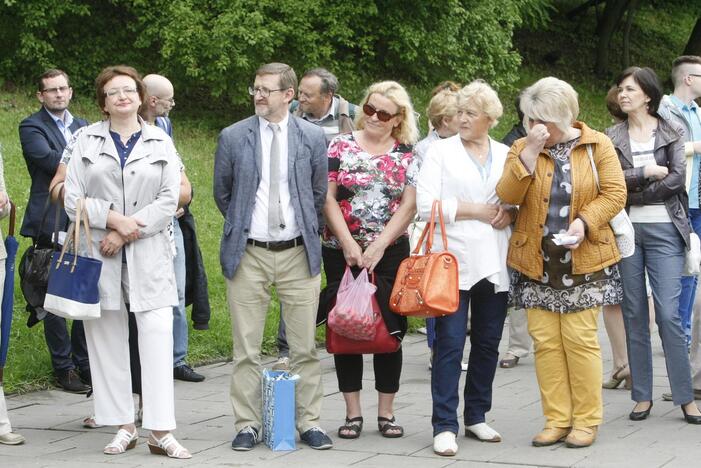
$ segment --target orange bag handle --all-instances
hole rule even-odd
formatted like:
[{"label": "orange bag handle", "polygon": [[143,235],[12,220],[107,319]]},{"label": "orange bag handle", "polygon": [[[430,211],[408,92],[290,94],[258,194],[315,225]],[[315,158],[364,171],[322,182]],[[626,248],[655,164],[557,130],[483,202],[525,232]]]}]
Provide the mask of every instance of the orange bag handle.
[{"label": "orange bag handle", "polygon": [[444,220],[442,209],[442,204],[441,200],[434,200],[432,206],[430,219],[424,228],[420,237],[412,254],[417,256],[423,243],[428,234],[426,241],[426,247],[424,253],[429,255],[431,252],[435,230],[435,222],[436,210],[438,213],[439,221],[444,249],[447,250],[448,246]]}]

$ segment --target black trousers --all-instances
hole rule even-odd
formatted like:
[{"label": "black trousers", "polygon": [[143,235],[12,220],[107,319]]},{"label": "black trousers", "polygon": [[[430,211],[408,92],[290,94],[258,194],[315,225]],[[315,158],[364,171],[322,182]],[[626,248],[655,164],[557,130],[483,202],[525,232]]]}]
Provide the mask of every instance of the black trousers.
[{"label": "black trousers", "polygon": [[[399,264],[409,255],[409,247],[408,240],[402,239],[395,244],[387,248],[382,258],[375,269],[377,290],[376,295],[383,317],[389,331],[401,339],[406,329],[406,318],[394,314],[389,311],[389,298]],[[398,392],[403,358],[401,346],[396,352],[390,353],[373,355],[373,363],[375,379],[375,388],[378,392],[387,393],[394,393]],[[351,355],[335,354],[334,359],[340,392],[354,392],[362,389],[363,355]],[[345,271],[346,264],[342,251],[325,248],[322,251],[327,284],[335,284],[339,283]],[[359,274],[360,269],[352,268],[353,275]]]}]

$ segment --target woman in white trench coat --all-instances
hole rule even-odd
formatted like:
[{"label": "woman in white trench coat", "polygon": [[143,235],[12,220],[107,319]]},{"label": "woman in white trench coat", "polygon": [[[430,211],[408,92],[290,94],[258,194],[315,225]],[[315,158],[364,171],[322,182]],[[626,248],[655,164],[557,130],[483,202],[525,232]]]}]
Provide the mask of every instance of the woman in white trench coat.
[{"label": "woman in white trench coat", "polygon": [[177,207],[181,163],[171,140],[164,132],[140,119],[137,113],[145,94],[145,88],[138,73],[129,66],[105,67],[96,80],[97,102],[107,118],[82,130],[72,143],[65,184],[65,209],[70,218],[74,221],[78,199],[84,199],[92,231],[93,251],[103,264],[99,282],[101,313],[100,319],[85,321],[85,327],[94,392],[95,420],[97,424],[119,426],[115,438],[104,448],[105,455],[121,454],[137,445],[138,435],[135,425],[129,361],[127,303],[137,319],[143,391],[143,427],[152,430],[147,444],[151,452],[175,458],[190,458],[191,454],[177,442],[170,432],[175,428],[172,365],[172,307],[178,303],[173,266],[173,255],[168,228]]}]

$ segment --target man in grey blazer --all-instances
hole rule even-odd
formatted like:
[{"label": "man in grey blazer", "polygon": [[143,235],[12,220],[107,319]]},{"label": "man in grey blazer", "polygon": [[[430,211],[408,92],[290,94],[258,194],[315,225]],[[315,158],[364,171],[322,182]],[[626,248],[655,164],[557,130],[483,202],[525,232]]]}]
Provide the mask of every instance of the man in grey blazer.
[{"label": "man in grey blazer", "polygon": [[323,223],[322,211],[327,189],[327,162],[325,137],[322,128],[289,114],[288,107],[295,94],[297,81],[293,68],[281,63],[269,63],[256,70],[254,85],[248,90],[254,101],[255,115],[227,127],[220,134],[215,156],[214,179],[214,199],[225,219],[219,259],[227,284],[227,295],[233,331],[233,366],[231,396],[237,434],[232,443],[233,450],[250,450],[258,442],[262,424],[260,349],[272,286],[276,288],[288,330],[288,339],[291,351],[291,371],[301,377],[296,386],[296,426],[302,440],[315,449],[332,448],[332,441],[319,426],[320,409],[323,396],[319,363],[315,348],[315,321],[320,288],[321,252],[319,237]]}]

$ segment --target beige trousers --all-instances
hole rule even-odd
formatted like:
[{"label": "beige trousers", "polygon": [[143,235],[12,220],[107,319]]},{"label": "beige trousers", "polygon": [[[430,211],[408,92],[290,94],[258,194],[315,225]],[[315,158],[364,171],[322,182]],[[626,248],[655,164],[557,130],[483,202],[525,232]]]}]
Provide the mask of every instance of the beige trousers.
[{"label": "beige trousers", "polygon": [[266,318],[271,297],[271,287],[275,285],[281,306],[289,343],[291,372],[301,376],[296,386],[296,426],[300,434],[313,427],[318,426],[323,395],[320,366],[316,351],[315,336],[315,325],[320,289],[320,275],[310,276],[305,247],[300,246],[277,252],[270,251],[264,248],[247,245],[240,264],[233,278],[227,281],[227,296],[231,317],[233,341],[233,370],[231,378],[230,396],[234,414],[236,432],[248,425],[260,430],[262,424],[261,403],[261,367],[260,352]]}]

